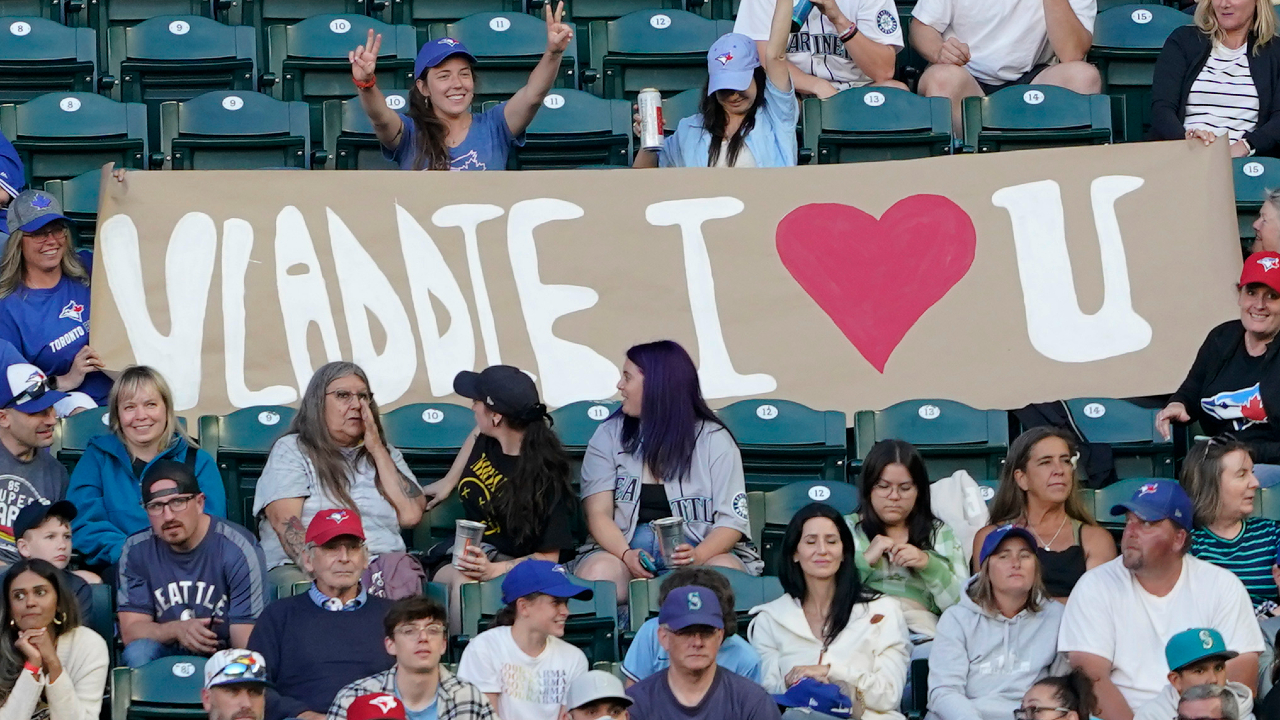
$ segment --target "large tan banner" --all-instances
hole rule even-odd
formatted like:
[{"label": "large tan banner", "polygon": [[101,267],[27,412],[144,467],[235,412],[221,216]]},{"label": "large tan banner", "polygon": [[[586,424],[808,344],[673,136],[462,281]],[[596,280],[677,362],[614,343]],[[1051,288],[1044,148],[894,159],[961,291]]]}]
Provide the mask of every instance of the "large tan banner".
[{"label": "large tan banner", "polygon": [[192,414],[295,401],[314,369],[330,359],[352,359],[368,370],[378,401],[385,406],[450,398],[452,377],[460,370],[512,363],[535,375],[548,405],[611,397],[627,346],[666,337],[684,343],[698,363],[705,393],[718,404],[753,396],[782,397],[848,413],[918,397],[949,397],[980,407],[1014,407],[1032,401],[1081,396],[1127,396],[1171,391],[1180,382],[1207,330],[1236,314],[1233,283],[1240,270],[1229,161],[1224,143],[1207,149],[1172,142],[784,169],[447,173],[367,172],[131,172],[123,184],[105,178],[95,261],[91,341],[112,369],[139,362],[158,367],[173,384],[179,408]]}]

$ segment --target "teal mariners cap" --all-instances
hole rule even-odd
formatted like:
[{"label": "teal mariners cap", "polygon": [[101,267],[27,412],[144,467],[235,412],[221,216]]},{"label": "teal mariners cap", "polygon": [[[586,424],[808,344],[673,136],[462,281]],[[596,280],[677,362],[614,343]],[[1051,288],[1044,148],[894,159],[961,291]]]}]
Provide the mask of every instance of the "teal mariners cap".
[{"label": "teal mariners cap", "polygon": [[1220,657],[1225,660],[1235,658],[1239,653],[1228,650],[1221,634],[1216,630],[1209,628],[1192,628],[1176,634],[1166,644],[1165,653],[1168,666],[1172,671],[1178,671],[1189,665],[1206,659]]}]

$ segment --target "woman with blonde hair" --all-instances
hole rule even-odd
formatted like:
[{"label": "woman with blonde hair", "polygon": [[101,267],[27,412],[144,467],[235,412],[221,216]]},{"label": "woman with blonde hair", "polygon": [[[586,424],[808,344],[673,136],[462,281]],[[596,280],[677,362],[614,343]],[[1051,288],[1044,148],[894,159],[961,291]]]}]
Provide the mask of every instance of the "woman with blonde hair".
[{"label": "woman with blonde hair", "polygon": [[1049,425],[1028,429],[1012,443],[1002,470],[1002,477],[990,510],[990,524],[979,531],[974,540],[975,567],[986,536],[1000,525],[1013,524],[1026,528],[1032,535],[1043,581],[1050,595],[1065,602],[1076,582],[1088,570],[1117,556],[1116,544],[1107,531],[1099,526],[1076,492],[1075,461],[1078,453],[1074,438],[1064,430]]},{"label": "woman with blonde hair", "polygon": [[1198,139],[1207,145],[1219,136],[1227,135],[1232,157],[1280,155],[1280,46],[1273,42],[1278,24],[1271,0],[1198,0],[1194,24],[1175,29],[1166,41],[1153,71],[1151,139]]},{"label": "woman with blonde hair", "polygon": [[177,419],[171,390],[161,374],[149,366],[131,366],[123,371],[111,391],[108,401],[108,424],[111,432],[92,438],[71,476],[67,499],[76,506],[78,513],[72,524],[75,548],[83,553],[89,566],[113,565],[118,559],[125,539],[132,534],[151,527],[142,503],[140,481],[149,466],[158,459],[167,459],[186,464],[195,473],[204,496],[206,513],[223,517],[227,514],[225,489],[214,458],[196,446]]}]

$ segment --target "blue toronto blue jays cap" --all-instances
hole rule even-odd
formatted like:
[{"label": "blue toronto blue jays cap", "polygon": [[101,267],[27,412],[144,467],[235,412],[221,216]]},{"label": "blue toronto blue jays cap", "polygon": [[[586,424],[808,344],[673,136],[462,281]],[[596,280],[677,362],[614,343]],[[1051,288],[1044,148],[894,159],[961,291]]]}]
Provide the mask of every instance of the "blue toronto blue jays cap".
[{"label": "blue toronto blue jays cap", "polygon": [[718,597],[713,591],[703,586],[692,585],[678,588],[670,592],[660,608],[659,623],[674,631],[679,631],[691,626],[700,625],[723,629],[723,616]]},{"label": "blue toronto blue jays cap", "polygon": [[1153,480],[1139,486],[1127,502],[1114,505],[1110,511],[1112,515],[1120,515],[1126,512],[1131,512],[1144,521],[1151,522],[1170,519],[1189,532],[1192,530],[1193,511],[1191,501],[1183,489],[1177,482],[1170,480]]},{"label": "blue toronto blue jays cap", "polygon": [[14,409],[26,414],[34,414],[44,411],[66,397],[66,394],[49,388],[46,376],[43,372],[33,365],[25,363],[14,363],[5,368],[5,383],[0,386],[0,409]]},{"label": "blue toronto blue jays cap", "polygon": [[1210,628],[1192,628],[1176,634],[1166,643],[1165,654],[1169,670],[1176,671],[1194,663],[1210,658],[1232,659],[1239,654],[1226,648],[1224,639],[1218,631]]},{"label": "blue toronto blue jays cap", "polygon": [[50,194],[41,190],[29,189],[17,195],[8,208],[7,226],[10,234],[20,230],[24,232],[33,232],[56,220],[71,222],[62,213],[60,203]]},{"label": "blue toronto blue jays cap", "polygon": [[1026,528],[1011,524],[1006,524],[991,531],[984,540],[979,556],[979,564],[983,563],[998,547],[1004,540],[1010,537],[1022,537],[1033,550],[1037,545],[1034,537]]},{"label": "blue toronto blue jays cap", "polygon": [[544,560],[531,559],[519,563],[507,574],[502,583],[502,599],[505,604],[509,604],[520,598],[534,593],[538,593],[566,599],[571,598],[590,600],[594,594],[592,589],[572,582],[563,565]]},{"label": "blue toronto blue jays cap", "polygon": [[737,33],[729,33],[720,37],[712,46],[708,53],[708,96],[722,89],[738,91],[746,90],[751,84],[755,69],[761,65],[755,42],[745,35]]},{"label": "blue toronto blue jays cap", "polygon": [[419,78],[426,69],[435,67],[453,55],[462,55],[468,58],[472,63],[476,62],[474,57],[460,41],[447,37],[443,37],[424,44],[417,54],[414,67],[414,79]]},{"label": "blue toronto blue jays cap", "polygon": [[810,677],[805,677],[792,686],[783,694],[776,694],[772,696],[777,704],[786,707],[801,708],[839,718],[852,718],[852,700],[835,684],[822,682]]}]

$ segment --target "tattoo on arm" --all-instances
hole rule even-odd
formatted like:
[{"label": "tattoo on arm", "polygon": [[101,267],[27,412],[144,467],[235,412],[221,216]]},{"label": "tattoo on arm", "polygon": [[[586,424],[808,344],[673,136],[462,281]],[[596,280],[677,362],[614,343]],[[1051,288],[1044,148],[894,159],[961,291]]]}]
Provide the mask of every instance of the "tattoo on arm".
[{"label": "tattoo on arm", "polygon": [[293,515],[287,522],[281,541],[282,547],[288,556],[296,563],[298,562],[305,543],[305,529],[299,517]]},{"label": "tattoo on arm", "polygon": [[413,499],[423,495],[422,487],[417,482],[406,477],[402,474],[399,475],[402,490],[409,499]]}]

